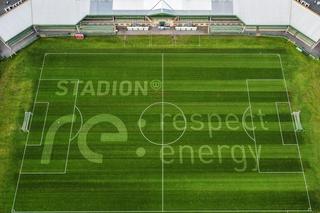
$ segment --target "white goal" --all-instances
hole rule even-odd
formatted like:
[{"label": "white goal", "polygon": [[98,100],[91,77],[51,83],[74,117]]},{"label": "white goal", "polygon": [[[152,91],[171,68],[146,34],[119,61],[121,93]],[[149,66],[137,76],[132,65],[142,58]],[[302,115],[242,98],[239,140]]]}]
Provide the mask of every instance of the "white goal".
[{"label": "white goal", "polygon": [[30,122],[32,115],[32,113],[30,112],[25,112],[23,124],[21,128],[22,131],[25,132],[29,132],[30,128],[29,130],[30,126]]},{"label": "white goal", "polygon": [[297,111],[299,112],[293,112],[292,114],[294,118],[295,131],[303,131],[303,129],[300,118],[301,111]]}]

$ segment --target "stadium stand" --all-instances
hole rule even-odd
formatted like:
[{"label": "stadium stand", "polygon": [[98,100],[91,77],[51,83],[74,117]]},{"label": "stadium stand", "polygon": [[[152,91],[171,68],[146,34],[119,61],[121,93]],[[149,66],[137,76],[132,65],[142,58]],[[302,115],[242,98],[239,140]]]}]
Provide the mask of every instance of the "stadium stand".
[{"label": "stadium stand", "polygon": [[211,33],[242,33],[244,28],[242,27],[244,26],[236,25],[211,25],[210,29],[211,31]]},{"label": "stadium stand", "polygon": [[295,28],[291,27],[289,27],[287,31],[289,33],[294,36],[299,33]]},{"label": "stadium stand", "polygon": [[112,16],[87,16],[81,21],[81,25],[96,25],[113,24],[115,20],[116,19]]},{"label": "stadium stand", "polygon": [[34,27],[38,33],[41,37],[55,37],[64,36],[68,36],[72,35],[77,32],[76,27],[77,26],[71,25],[38,25]]},{"label": "stadium stand", "polygon": [[210,19],[210,17],[206,16],[179,16],[179,20],[195,20],[200,21],[198,20],[203,21],[209,21]]},{"label": "stadium stand", "polygon": [[315,44],[315,42],[306,36],[301,33],[299,33],[296,35],[296,39],[297,38],[302,41],[306,44],[311,47]]},{"label": "stadium stand", "polygon": [[210,24],[211,22],[210,31],[211,33],[215,34],[215,33],[219,34],[228,33],[228,34],[241,33],[244,31],[244,25],[242,21],[235,17],[211,17],[210,20],[211,18]]},{"label": "stadium stand", "polygon": [[186,22],[194,24],[208,23],[210,20],[211,19],[207,16],[189,16],[191,17],[185,16],[180,16],[182,17],[178,17],[177,23],[184,23]]},{"label": "stadium stand", "polygon": [[80,28],[80,32],[86,35],[110,35],[115,33],[115,30],[113,25],[81,25]]},{"label": "stadium stand", "polygon": [[287,32],[304,43],[311,47],[314,45],[315,45],[316,42],[315,42],[311,39],[306,36],[294,28],[290,26],[291,27],[289,27]]},{"label": "stadium stand", "polygon": [[115,28],[114,24],[115,18],[114,16],[86,16],[79,24],[77,27],[79,32],[84,34],[87,35],[110,35],[115,33]]},{"label": "stadium stand", "polygon": [[128,26],[141,25],[145,25],[150,24],[151,20],[152,19],[149,19],[144,16],[116,16],[114,19],[114,23],[123,26]]},{"label": "stadium stand", "polygon": [[280,26],[274,25],[261,25],[263,26],[258,26],[258,31],[263,32],[286,32],[288,30],[288,26],[284,25],[285,26],[279,25]]},{"label": "stadium stand", "polygon": [[253,25],[246,25],[245,28],[245,32],[252,32],[256,33],[257,29],[257,26]]},{"label": "stadium stand", "polygon": [[145,22],[146,20],[147,19],[143,16],[116,16],[115,18],[115,22],[117,23],[130,22],[128,23],[133,22]]},{"label": "stadium stand", "polygon": [[12,46],[16,46],[15,45],[23,40],[24,40],[35,33],[33,28],[31,27],[29,28],[28,28],[8,41],[7,42],[8,45],[12,47]]},{"label": "stadium stand", "polygon": [[12,55],[13,54],[19,50],[25,47],[30,44],[37,39],[37,34],[33,27],[30,27],[28,28],[6,42],[7,48],[7,52],[1,53],[5,55],[1,55],[3,56],[5,56],[8,54]]}]

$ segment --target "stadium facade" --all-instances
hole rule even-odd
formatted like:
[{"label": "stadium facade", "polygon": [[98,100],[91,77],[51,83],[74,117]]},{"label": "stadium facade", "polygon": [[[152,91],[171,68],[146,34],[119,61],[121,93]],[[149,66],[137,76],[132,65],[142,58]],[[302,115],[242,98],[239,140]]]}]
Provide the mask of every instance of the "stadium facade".
[{"label": "stadium facade", "polygon": [[186,31],[190,30],[195,32],[213,34],[256,34],[285,35],[295,41],[310,52],[320,45],[320,1],[316,0],[174,0],[53,0],[19,0],[9,5],[1,4],[0,29],[1,56],[8,56],[40,36],[60,36],[71,35],[75,33],[94,34],[114,34],[124,29],[128,31],[133,29],[127,27],[133,27],[137,31],[149,31],[150,27],[155,27],[155,22],[170,16],[172,21],[168,27],[174,26],[173,30]]}]

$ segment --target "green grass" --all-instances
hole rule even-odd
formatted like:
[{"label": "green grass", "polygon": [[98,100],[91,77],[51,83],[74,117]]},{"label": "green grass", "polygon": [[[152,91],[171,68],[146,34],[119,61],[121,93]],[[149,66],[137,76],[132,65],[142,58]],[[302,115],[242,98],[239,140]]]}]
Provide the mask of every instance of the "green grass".
[{"label": "green grass", "polygon": [[[1,75],[0,93],[1,121],[1,160],[0,185],[1,195],[0,212],[11,212],[26,136],[19,131],[23,118],[23,112],[32,108],[38,85],[39,76],[45,53],[96,53],[92,54],[50,54],[46,56],[41,79],[52,79],[40,81],[37,102],[51,102],[47,114],[43,146],[27,146],[15,204],[15,210],[43,211],[48,210],[80,210],[94,211],[108,210],[123,211],[162,210],[162,201],[166,210],[279,210],[308,209],[308,202],[303,175],[299,173],[301,166],[291,119],[287,95],[278,54],[281,55],[293,110],[302,110],[303,126],[307,129],[298,136],[312,207],[316,213],[319,208],[319,157],[318,152],[319,98],[319,63],[299,54],[291,44],[279,38],[220,37],[153,37],[122,37],[90,38],[81,42],[70,39],[41,39],[11,59],[0,63]],[[162,101],[173,103],[184,112],[187,126],[186,131],[179,141],[173,144],[162,153],[167,163],[162,165],[160,147],[149,142],[141,135],[138,125],[141,113],[150,105]],[[146,137],[156,143],[166,143],[176,139],[183,133],[184,119],[174,105],[160,104],[148,108],[142,116],[147,125],[142,128]],[[81,125],[80,114],[76,111],[76,121],[71,125],[72,117],[65,117],[65,125],[62,117],[73,114],[75,99],[84,121],[96,121],[103,118],[102,114],[113,114],[123,122],[128,132],[128,140],[122,135],[118,142],[114,135],[107,135],[105,142],[101,142],[101,133],[117,133],[115,126],[105,122],[93,126],[87,137],[85,133],[76,135]],[[37,103],[28,141],[29,145],[37,145],[40,140],[47,107],[45,103]],[[242,119],[249,105],[247,87],[249,92],[254,124],[257,128],[254,132],[248,128],[246,133],[243,128],[237,128],[239,123],[233,120]],[[120,95],[119,84],[124,81],[147,83],[147,91],[145,95],[138,89],[127,95]],[[99,81],[117,81],[117,89],[109,91],[108,95],[96,95]],[[51,139],[45,133],[55,131],[50,127],[61,126],[54,139],[52,153],[46,148],[43,156],[44,145]],[[57,94],[59,81],[54,79],[79,79],[78,88],[76,82],[64,82],[67,91],[62,95]],[[260,170],[264,172],[291,172],[257,174],[256,147],[260,149]],[[215,112],[223,121],[220,131],[210,131],[218,122],[211,116]],[[163,79],[163,91],[151,88],[150,82]],[[104,155],[103,163],[97,165],[98,158],[85,145],[85,140],[93,151]],[[262,110],[268,131],[261,127],[258,115]],[[31,175],[26,173],[38,172],[64,173],[67,164],[66,174],[45,174]],[[147,152],[141,159],[136,153],[142,146]],[[161,114],[165,114],[164,131],[160,127]],[[251,120],[248,116],[244,122],[251,128]],[[265,82],[246,79],[272,79]],[[255,134],[257,146],[249,137]],[[279,115],[274,102],[283,102],[278,107]],[[285,144],[294,144],[290,146],[282,146],[282,136]],[[68,141],[70,136],[75,139],[69,145]],[[173,118],[179,127],[173,126]],[[230,125],[236,129],[230,131]]]}]

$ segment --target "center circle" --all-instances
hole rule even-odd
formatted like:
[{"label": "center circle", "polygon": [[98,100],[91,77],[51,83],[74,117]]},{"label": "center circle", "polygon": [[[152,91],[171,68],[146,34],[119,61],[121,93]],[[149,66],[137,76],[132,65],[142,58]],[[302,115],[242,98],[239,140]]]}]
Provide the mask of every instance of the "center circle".
[{"label": "center circle", "polygon": [[141,114],[138,122],[138,126],[141,133],[144,138],[151,143],[157,145],[169,145],[179,141],[184,134],[187,128],[187,120],[185,115],[181,108],[176,105],[172,103],[166,102],[157,102],[148,106]]}]

